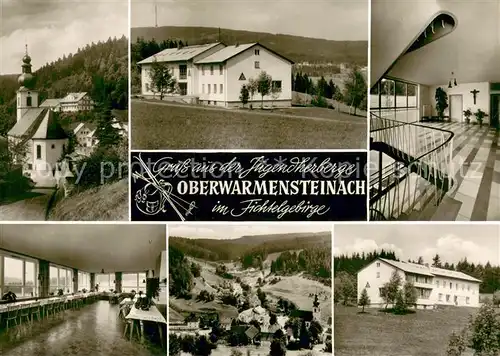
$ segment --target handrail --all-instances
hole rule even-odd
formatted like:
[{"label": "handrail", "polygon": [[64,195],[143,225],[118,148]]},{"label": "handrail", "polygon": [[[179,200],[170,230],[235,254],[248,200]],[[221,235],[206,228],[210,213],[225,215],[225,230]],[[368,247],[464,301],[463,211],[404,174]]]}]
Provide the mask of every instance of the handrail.
[{"label": "handrail", "polygon": [[383,128],[371,131],[370,132],[382,131],[383,130],[407,125],[420,127],[432,130],[435,130],[443,132],[450,134],[449,135],[445,142],[431,150],[417,157],[407,165],[410,165],[415,162],[420,160],[424,157],[436,151],[450,142],[453,138],[455,134],[451,131],[438,128],[431,127],[418,123],[406,123],[395,120],[383,118],[377,115],[372,112],[369,113],[377,119],[391,121],[401,124],[396,126],[391,127]]}]

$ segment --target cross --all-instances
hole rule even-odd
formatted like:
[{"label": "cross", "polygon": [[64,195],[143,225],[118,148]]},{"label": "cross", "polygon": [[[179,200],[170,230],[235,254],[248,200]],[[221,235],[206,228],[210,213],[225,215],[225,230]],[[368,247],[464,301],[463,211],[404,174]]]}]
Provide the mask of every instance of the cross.
[{"label": "cross", "polygon": [[475,106],[476,104],[476,95],[481,91],[479,91],[475,89],[469,93],[473,94],[474,104]]}]

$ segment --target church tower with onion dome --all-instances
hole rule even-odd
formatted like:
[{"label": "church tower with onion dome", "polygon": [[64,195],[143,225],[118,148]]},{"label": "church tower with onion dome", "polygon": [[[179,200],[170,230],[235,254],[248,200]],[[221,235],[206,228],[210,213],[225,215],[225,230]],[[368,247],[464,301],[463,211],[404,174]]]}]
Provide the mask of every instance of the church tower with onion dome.
[{"label": "church tower with onion dome", "polygon": [[26,47],[26,51],[25,55],[22,60],[22,74],[19,76],[18,81],[20,87],[17,92],[17,122],[25,115],[27,111],[33,108],[37,108],[39,104],[39,99],[38,92],[35,90],[33,88],[34,77],[31,71],[31,58],[28,54],[27,44]]}]

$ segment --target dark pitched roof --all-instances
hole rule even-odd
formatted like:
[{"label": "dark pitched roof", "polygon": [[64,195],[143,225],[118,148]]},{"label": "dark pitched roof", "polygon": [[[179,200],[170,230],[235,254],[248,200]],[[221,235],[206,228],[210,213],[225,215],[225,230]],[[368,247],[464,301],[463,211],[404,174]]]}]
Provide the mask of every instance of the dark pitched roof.
[{"label": "dark pitched roof", "polygon": [[298,310],[293,310],[290,316],[302,319],[306,321],[312,321],[313,319],[313,315],[312,311]]},{"label": "dark pitched roof", "polygon": [[57,120],[57,116],[55,112],[48,110],[43,119],[40,123],[36,131],[32,137],[34,139],[64,139],[68,138],[68,136]]}]

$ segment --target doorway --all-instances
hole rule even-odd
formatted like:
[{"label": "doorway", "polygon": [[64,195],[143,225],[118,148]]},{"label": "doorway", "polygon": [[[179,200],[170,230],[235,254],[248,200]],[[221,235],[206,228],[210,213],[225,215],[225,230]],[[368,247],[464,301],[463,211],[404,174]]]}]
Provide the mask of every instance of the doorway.
[{"label": "doorway", "polygon": [[462,122],[463,120],[463,99],[462,95],[451,95],[449,96],[450,108],[450,119],[451,121]]},{"label": "doorway", "polygon": [[491,94],[490,106],[490,127],[496,128],[496,129],[500,128],[499,126],[500,120],[499,116],[500,114],[500,94]]}]

